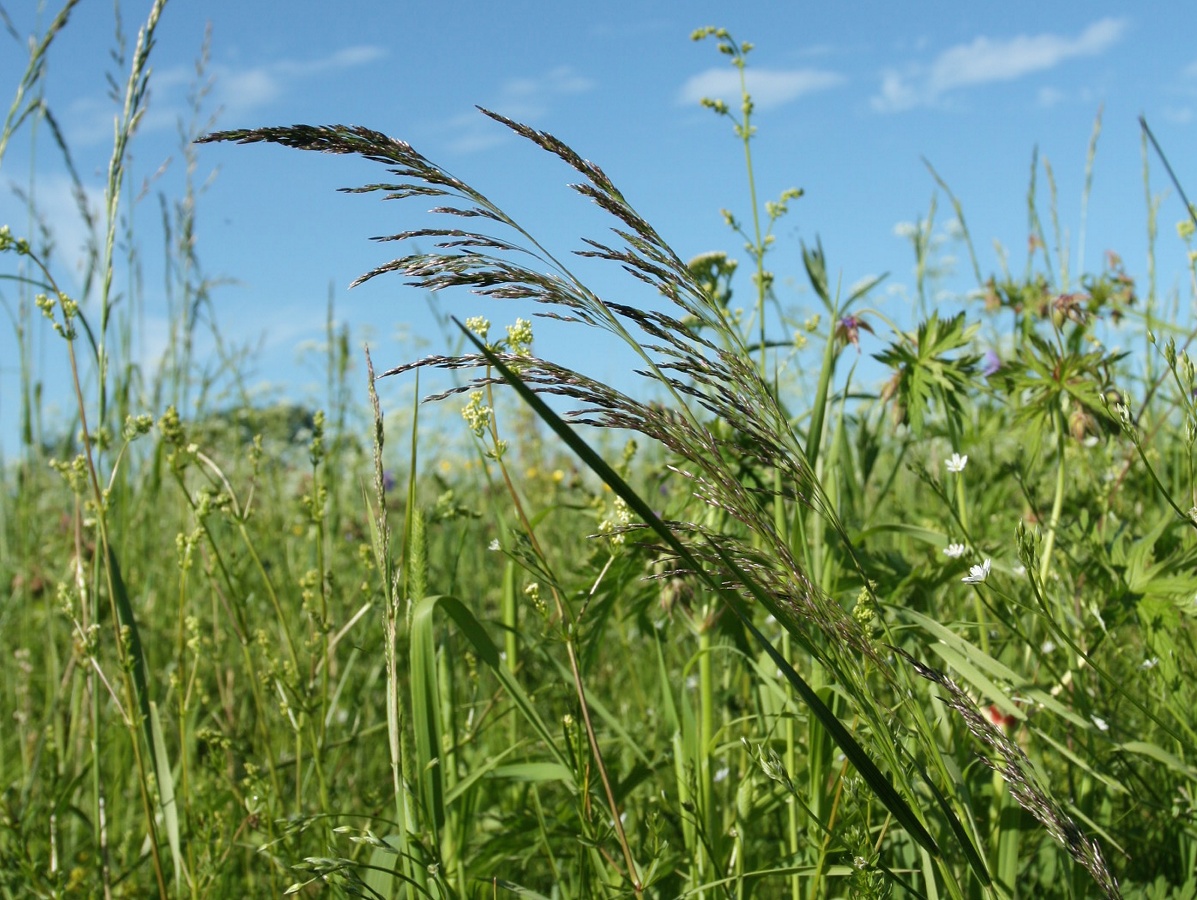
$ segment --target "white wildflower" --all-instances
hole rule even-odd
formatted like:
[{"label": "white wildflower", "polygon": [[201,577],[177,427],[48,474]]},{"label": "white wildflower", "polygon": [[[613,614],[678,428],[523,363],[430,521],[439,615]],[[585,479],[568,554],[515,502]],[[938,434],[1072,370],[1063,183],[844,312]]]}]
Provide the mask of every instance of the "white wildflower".
[{"label": "white wildflower", "polygon": [[943,551],[946,556],[953,559],[961,557],[964,553],[966,548],[962,543],[950,543]]},{"label": "white wildflower", "polygon": [[1101,718],[1095,715],[1091,715],[1091,720],[1093,723],[1100,731],[1105,732],[1109,730],[1109,726],[1107,722]]},{"label": "white wildflower", "polygon": [[982,564],[972,566],[969,575],[962,578],[962,582],[972,584],[978,584],[987,580],[991,570],[991,559],[986,558]]},{"label": "white wildflower", "polygon": [[946,461],[945,466],[948,472],[957,474],[963,471],[967,463],[968,459],[967,453],[964,455],[954,452],[950,458]]}]

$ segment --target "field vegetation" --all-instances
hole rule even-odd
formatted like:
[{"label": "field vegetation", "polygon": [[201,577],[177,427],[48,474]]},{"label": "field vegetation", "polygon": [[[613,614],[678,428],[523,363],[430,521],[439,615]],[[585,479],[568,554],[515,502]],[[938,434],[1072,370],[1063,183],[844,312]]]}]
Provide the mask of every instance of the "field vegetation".
[{"label": "field vegetation", "polygon": [[[1049,171],[1035,164],[1027,204],[1031,233],[1025,267],[983,273],[956,195],[932,172],[967,246],[977,287],[941,311],[919,277],[915,321],[893,322],[871,305],[876,280],[846,290],[819,243],[801,248],[801,269],[773,247],[773,228],[801,198],[796,190],[765,201],[753,188],[754,106],[707,105],[745,149],[749,190],[728,237],[746,252],[682,259],[597,166],[551,135],[484,113],[576,172],[575,191],[611,216],[613,232],[579,237],[582,256],[623,269],[652,301],[635,307],[601,296],[515,219],[406,143],[377,131],[333,125],[217,132],[203,142],[277,145],[373,160],[379,181],[350,190],[395,199],[397,258],[367,273],[430,291],[469,289],[495,300],[493,315],[460,323],[455,352],[383,366],[386,375],[450,375],[436,400],[456,424],[413,403],[400,428],[383,419],[372,362],[329,312],[324,404],[254,403],[236,374],[242,357],[215,322],[194,236],[196,190],[164,203],[172,264],[171,343],[154,373],[135,364],[127,258],[141,251],[127,224],[129,151],[146,107],[159,0],[125,54],[116,137],[81,291],[68,293],[51,223],[27,235],[16,222],[0,230],[0,298],[19,343],[21,429],[0,474],[0,897],[345,896],[381,898],[944,898],[1197,897],[1197,385],[1190,355],[1197,252],[1188,256],[1189,294],[1165,304],[1109,251],[1099,272],[1070,272]],[[600,329],[638,357],[641,377],[632,387],[606,384],[536,354],[534,327],[500,300],[535,301],[537,328]],[[75,0],[38,36],[0,134],[0,150],[39,129],[70,160],[40,80]],[[51,328],[76,401],[67,423],[46,423],[33,334]],[[797,313],[779,299],[773,265],[802,272],[815,307]],[[932,270],[935,208],[909,234],[919,273]],[[697,32],[743,73],[752,48],[719,29]],[[432,203],[438,224],[404,225],[407,206]],[[218,148],[225,165],[279,147]],[[1143,123],[1145,168],[1165,158]],[[218,359],[196,356],[200,330],[210,329]]]}]

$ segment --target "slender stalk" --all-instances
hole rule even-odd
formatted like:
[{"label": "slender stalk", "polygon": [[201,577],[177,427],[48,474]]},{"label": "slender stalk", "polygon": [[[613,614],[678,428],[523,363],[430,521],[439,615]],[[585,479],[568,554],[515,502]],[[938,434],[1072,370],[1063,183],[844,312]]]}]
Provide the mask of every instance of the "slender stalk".
[{"label": "slender stalk", "polygon": [[156,29],[167,0],[154,0],[146,22],[139,31],[133,54],[131,70],[125,84],[123,106],[117,122],[113,150],[109,160],[105,193],[105,232],[100,263],[100,308],[96,350],[98,417],[98,426],[102,429],[108,426],[108,391],[109,361],[107,347],[108,327],[112,311],[112,290],[114,271],[114,255],[129,144],[145,111],[149,82],[149,56],[154,43]]},{"label": "slender stalk", "polygon": [[[384,615],[386,681],[386,718],[392,794],[394,809],[397,846],[395,869],[401,875],[406,900],[414,900],[417,888],[423,885],[427,873],[414,864],[409,836],[409,821],[415,821],[409,809],[402,735],[404,725],[402,691],[399,673],[399,625],[403,600],[399,592],[401,581],[407,574],[407,565],[401,573],[394,572],[390,548],[390,530],[387,512],[383,452],[385,444],[384,419],[376,388],[376,377],[368,347],[365,351],[368,393],[372,415],[374,499],[376,505],[370,520],[372,531],[374,561],[381,579],[381,592],[385,606]],[[408,495],[408,523],[413,515],[417,454],[418,403],[413,418]],[[419,389],[417,375],[416,394]]]},{"label": "slender stalk", "polygon": [[767,349],[765,311],[765,303],[769,289],[768,278],[764,265],[764,260],[767,248],[762,235],[760,211],[757,195],[751,145],[754,128],[751,123],[754,105],[747,88],[744,60],[742,53],[735,59],[739,72],[742,101],[742,120],[738,127],[743,146],[749,194],[749,202],[753,223],[752,253],[755,269],[753,279],[756,295],[759,350],[759,371],[762,378],[767,379]]},{"label": "slender stalk", "polygon": [[1052,417],[1056,437],[1057,451],[1055,488],[1052,507],[1044,542],[1039,575],[1041,583],[1045,583],[1051,568],[1055,539],[1062,512],[1066,483],[1065,446],[1066,442],[1066,425],[1062,412],[1058,412]]}]

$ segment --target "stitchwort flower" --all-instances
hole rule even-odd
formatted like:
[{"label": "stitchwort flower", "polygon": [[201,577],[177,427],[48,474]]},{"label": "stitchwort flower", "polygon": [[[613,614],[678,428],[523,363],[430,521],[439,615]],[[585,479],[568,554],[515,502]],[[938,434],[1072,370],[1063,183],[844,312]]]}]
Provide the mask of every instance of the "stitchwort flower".
[{"label": "stitchwort flower", "polygon": [[969,575],[962,578],[962,582],[970,584],[978,584],[986,581],[991,571],[991,559],[986,558],[982,564],[972,566]]}]

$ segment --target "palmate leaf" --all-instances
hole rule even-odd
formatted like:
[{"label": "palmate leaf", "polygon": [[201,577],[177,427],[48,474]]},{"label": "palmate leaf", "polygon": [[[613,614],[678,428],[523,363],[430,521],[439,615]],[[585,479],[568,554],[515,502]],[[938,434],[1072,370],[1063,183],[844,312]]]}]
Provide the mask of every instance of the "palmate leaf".
[{"label": "palmate leaf", "polygon": [[1102,400],[1104,387],[1111,382],[1107,372],[1127,354],[1111,354],[1099,349],[1083,354],[1067,351],[1034,332],[1027,334],[1025,348],[1017,360],[1004,364],[997,382],[1006,393],[1020,400],[1015,412],[1016,420],[1021,423],[1043,421],[1058,412],[1065,397],[1101,420],[1113,421]]},{"label": "palmate leaf", "polygon": [[964,353],[954,356],[948,355],[968,346],[979,328],[979,322],[966,326],[964,312],[946,320],[941,320],[936,312],[918,327],[915,336],[904,335],[880,353],[874,354],[875,358],[895,370],[894,392],[901,411],[900,421],[909,425],[914,434],[921,433],[934,403],[948,419],[953,432],[959,427],[963,413],[963,404],[973,383],[981,354]]}]

